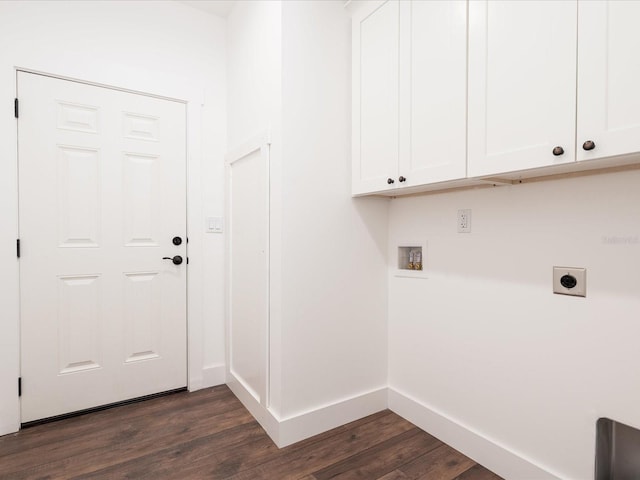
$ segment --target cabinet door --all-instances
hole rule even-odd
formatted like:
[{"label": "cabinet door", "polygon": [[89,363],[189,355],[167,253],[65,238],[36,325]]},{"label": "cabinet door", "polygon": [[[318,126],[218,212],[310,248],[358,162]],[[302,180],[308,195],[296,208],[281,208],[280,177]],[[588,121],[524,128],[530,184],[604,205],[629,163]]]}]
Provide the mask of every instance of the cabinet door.
[{"label": "cabinet door", "polygon": [[[624,1],[582,1],[579,5],[578,80],[577,159],[582,160],[640,152],[640,30],[637,23],[640,18],[640,2]],[[589,147],[588,141],[594,142],[594,149],[584,150]]]},{"label": "cabinet door", "polygon": [[484,1],[469,2],[469,74],[468,175],[472,177],[534,168],[575,161],[575,125],[577,14],[577,1]]},{"label": "cabinet door", "polygon": [[[398,142],[398,79],[399,45],[399,2],[390,0],[358,13],[353,20],[353,155],[352,186],[354,195],[386,190],[397,186]],[[388,179],[394,179],[395,184],[388,184]]]},{"label": "cabinet door", "polygon": [[411,186],[464,178],[466,174],[467,17],[467,0],[443,1],[426,1],[420,0],[401,3],[400,44],[400,161],[399,174],[407,179],[405,185]]}]

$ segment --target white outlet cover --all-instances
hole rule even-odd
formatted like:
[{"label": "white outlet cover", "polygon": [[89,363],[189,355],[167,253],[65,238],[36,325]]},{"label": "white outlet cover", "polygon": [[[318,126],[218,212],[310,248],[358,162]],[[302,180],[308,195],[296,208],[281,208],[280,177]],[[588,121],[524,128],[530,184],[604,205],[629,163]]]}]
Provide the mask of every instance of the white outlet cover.
[{"label": "white outlet cover", "polygon": [[[586,297],[586,268],[570,267],[561,267],[553,266],[553,293],[574,296]],[[562,283],[562,278],[568,275],[575,278],[576,283],[574,287],[570,288],[565,287]]]},{"label": "white outlet cover", "polygon": [[457,216],[457,233],[471,233],[471,216],[472,212],[471,209],[459,209]]}]

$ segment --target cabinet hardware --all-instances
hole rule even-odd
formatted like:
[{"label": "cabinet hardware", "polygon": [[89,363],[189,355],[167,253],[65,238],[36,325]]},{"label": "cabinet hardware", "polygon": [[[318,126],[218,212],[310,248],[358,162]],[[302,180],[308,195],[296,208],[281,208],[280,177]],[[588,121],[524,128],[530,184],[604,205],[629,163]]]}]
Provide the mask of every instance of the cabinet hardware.
[{"label": "cabinet hardware", "polygon": [[553,155],[558,156],[562,155],[565,153],[563,148],[561,146],[557,146],[552,150]]},{"label": "cabinet hardware", "polygon": [[394,180],[392,178],[388,178],[387,181],[387,182],[389,185],[394,183]]},{"label": "cabinet hardware", "polygon": [[583,143],[583,149],[586,151],[592,150],[595,148],[595,144],[593,141],[589,140]]},{"label": "cabinet hardware", "polygon": [[399,182],[405,182],[407,180],[404,176],[400,176],[399,178]]}]

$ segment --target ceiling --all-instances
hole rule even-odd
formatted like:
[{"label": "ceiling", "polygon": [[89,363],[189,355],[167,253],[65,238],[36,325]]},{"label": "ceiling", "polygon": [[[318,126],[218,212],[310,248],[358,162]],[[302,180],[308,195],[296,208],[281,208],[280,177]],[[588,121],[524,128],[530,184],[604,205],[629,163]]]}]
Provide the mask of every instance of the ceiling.
[{"label": "ceiling", "polygon": [[236,0],[181,0],[181,2],[199,10],[224,18],[228,16],[236,2]]}]

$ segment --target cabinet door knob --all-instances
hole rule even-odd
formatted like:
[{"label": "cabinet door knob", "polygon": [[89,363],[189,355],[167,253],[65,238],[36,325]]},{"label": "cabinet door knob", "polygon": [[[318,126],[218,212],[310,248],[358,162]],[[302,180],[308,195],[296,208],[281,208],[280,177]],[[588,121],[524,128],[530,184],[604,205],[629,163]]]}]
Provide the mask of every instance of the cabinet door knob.
[{"label": "cabinet door knob", "polygon": [[557,146],[552,150],[553,155],[558,156],[562,155],[564,154],[564,150],[561,146]]},{"label": "cabinet door knob", "polygon": [[404,176],[400,176],[399,179],[400,182],[405,182],[407,180]]},{"label": "cabinet door knob", "polygon": [[583,149],[586,151],[592,150],[595,148],[595,144],[593,141],[589,140],[583,143]]},{"label": "cabinet door knob", "polygon": [[393,184],[394,182],[395,181],[391,178],[388,178],[387,181],[388,184]]}]

